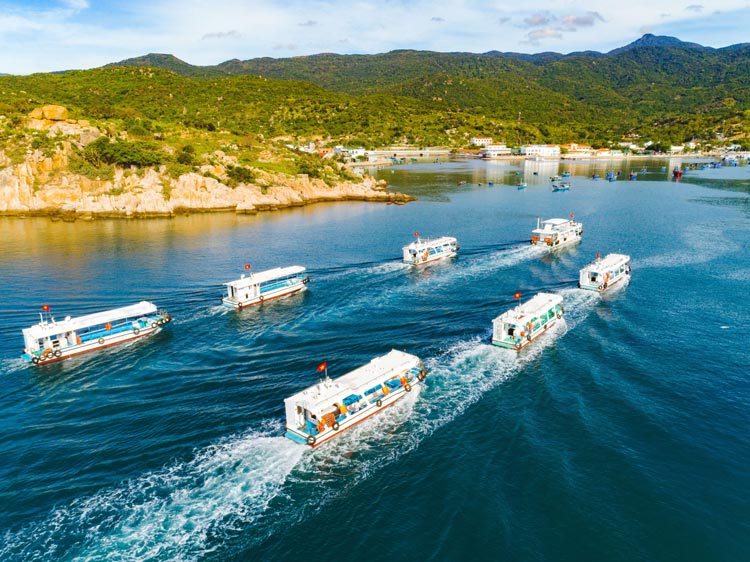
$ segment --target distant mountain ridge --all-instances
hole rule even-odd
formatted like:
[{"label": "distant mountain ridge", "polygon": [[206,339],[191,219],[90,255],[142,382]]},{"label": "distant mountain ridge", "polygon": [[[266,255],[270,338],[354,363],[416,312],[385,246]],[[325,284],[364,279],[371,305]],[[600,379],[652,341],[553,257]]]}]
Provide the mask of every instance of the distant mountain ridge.
[{"label": "distant mountain ridge", "polygon": [[[451,55],[501,57],[539,64],[545,64],[563,59],[580,57],[597,58],[612,56],[628,51],[642,48],[677,47],[702,50],[716,50],[713,48],[690,42],[685,42],[672,36],[658,36],[648,33],[629,44],[604,53],[596,51],[582,51],[565,54],[554,52],[542,52],[533,54],[492,50],[482,53],[459,52],[443,53],[429,51],[397,50],[386,53],[367,55],[342,55],[334,53],[322,53],[298,57],[280,58],[262,57],[244,60],[236,58],[225,61],[216,65],[198,66],[190,64],[170,54],[152,53],[112,63],[104,66],[147,66],[166,69],[188,76],[215,76],[247,73],[248,67],[280,61],[302,59],[330,59],[350,57],[378,57],[403,52],[428,52],[438,55]],[[747,44],[729,45],[722,49],[733,49]]]}]

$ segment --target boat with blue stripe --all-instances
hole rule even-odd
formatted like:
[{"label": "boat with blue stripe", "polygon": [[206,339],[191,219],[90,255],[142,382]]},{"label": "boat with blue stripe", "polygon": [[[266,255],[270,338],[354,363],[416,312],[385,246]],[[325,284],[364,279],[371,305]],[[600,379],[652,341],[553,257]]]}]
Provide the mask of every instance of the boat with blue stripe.
[{"label": "boat with blue stripe", "polygon": [[393,349],[385,355],[374,358],[369,363],[335,379],[328,378],[326,363],[320,366],[318,372],[325,371],[325,377],[317,383],[294,395],[285,399],[286,427],[285,436],[294,441],[314,448],[373,415],[379,413],[405,396],[424,381],[427,374],[423,363],[417,356]]},{"label": "boat with blue stripe", "polygon": [[122,343],[156,333],[173,318],[166,311],[159,311],[153,303],[142,301],[137,304],[74,318],[67,316],[63,321],[56,321],[49,311],[49,306],[45,305],[38,324],[22,330],[25,344],[22,357],[27,362],[38,365],[54,362],[73,356]]},{"label": "boat with blue stripe", "polygon": [[630,256],[622,254],[611,253],[602,259],[598,253],[594,262],[590,263],[579,271],[579,280],[578,284],[579,288],[601,292],[603,292],[616,283],[626,278],[630,273]]},{"label": "boat with blue stripe", "polygon": [[290,266],[277,268],[257,273],[251,273],[247,276],[243,274],[240,279],[226,283],[227,289],[227,295],[222,299],[222,303],[226,306],[239,309],[276,299],[306,290],[310,278],[305,273],[306,269],[301,266]]},{"label": "boat with blue stripe", "polygon": [[546,331],[558,321],[562,319],[564,313],[563,300],[562,296],[550,293],[538,293],[532,299],[505,312],[493,320],[493,330],[491,344],[511,349],[520,350],[528,345],[535,339]]},{"label": "boat with blue stripe", "polygon": [[433,262],[439,260],[456,256],[457,252],[460,248],[456,238],[447,236],[433,239],[423,239],[419,237],[419,232],[415,232],[416,240],[408,245],[402,248],[403,258],[403,262],[412,265],[421,265]]}]

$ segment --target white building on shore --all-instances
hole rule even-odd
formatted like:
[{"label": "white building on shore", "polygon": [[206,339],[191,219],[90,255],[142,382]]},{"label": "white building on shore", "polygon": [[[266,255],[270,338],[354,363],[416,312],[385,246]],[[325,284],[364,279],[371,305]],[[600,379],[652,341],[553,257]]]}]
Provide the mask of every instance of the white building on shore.
[{"label": "white building on shore", "polygon": [[482,147],[479,152],[480,157],[485,158],[494,158],[502,156],[507,156],[511,155],[511,149],[504,144],[491,144]]},{"label": "white building on shore", "polygon": [[485,146],[492,145],[493,141],[492,137],[470,137],[470,144],[477,146]]},{"label": "white building on shore", "polygon": [[521,155],[531,159],[540,158],[560,158],[561,153],[559,145],[546,144],[544,145],[532,145],[522,146],[520,150]]}]

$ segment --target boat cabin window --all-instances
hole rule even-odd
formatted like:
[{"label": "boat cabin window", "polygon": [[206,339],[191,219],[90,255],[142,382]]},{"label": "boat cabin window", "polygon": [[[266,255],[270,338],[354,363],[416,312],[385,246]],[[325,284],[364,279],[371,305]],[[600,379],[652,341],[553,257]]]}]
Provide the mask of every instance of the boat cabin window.
[{"label": "boat cabin window", "polygon": [[507,331],[508,335],[512,337],[514,336],[514,334],[516,327],[511,325],[509,325]]}]

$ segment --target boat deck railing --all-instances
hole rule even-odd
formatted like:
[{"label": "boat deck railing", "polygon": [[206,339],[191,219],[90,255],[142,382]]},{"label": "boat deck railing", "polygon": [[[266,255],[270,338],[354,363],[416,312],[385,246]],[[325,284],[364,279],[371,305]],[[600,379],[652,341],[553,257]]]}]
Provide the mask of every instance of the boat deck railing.
[{"label": "boat deck railing", "polygon": [[297,276],[295,277],[289,278],[271,282],[267,284],[261,285],[260,290],[261,294],[270,292],[297,284],[301,283],[304,278]]}]

